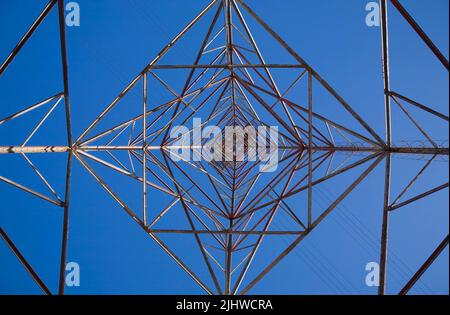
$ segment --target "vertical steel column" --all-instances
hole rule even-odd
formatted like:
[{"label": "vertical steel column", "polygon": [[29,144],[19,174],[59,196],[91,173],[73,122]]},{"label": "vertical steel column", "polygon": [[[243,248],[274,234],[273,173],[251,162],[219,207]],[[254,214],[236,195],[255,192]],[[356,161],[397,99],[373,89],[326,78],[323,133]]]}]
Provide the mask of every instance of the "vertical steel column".
[{"label": "vertical steel column", "polygon": [[64,0],[58,0],[58,9],[59,23],[60,37],[61,53],[62,69],[64,84],[64,95],[67,133],[68,145],[70,149],[68,153],[65,190],[64,213],[63,223],[61,255],[59,277],[59,289],[58,291],[60,295],[64,295],[65,283],[65,271],[67,256],[67,247],[69,228],[69,209],[71,176],[72,156],[73,154],[72,145],[71,117],[69,92],[68,69],[66,40],[65,23],[65,9]]},{"label": "vertical steel column", "polygon": [[[226,255],[225,260],[226,258],[225,267],[225,294],[230,296],[231,292],[231,281],[232,263],[233,243],[233,238],[232,233],[230,233],[227,240]],[[230,229],[232,229],[233,221],[234,220],[230,220]]]},{"label": "vertical steel column", "polygon": [[391,125],[391,110],[390,87],[389,62],[389,49],[388,26],[387,4],[387,0],[380,0],[381,16],[382,28],[381,26],[382,44],[382,54],[383,72],[384,88],[385,102],[386,136],[386,143],[388,148],[390,148],[392,143],[392,139],[391,138],[392,134]]},{"label": "vertical steel column", "polygon": [[147,225],[147,163],[146,159],[147,155],[146,153],[147,149],[147,131],[146,133],[147,125],[147,86],[148,74],[146,71],[143,75],[143,125],[142,138],[143,136],[142,145],[142,151],[143,157],[142,161],[143,169],[143,209],[143,222],[146,227]]},{"label": "vertical steel column", "polygon": [[[233,32],[231,2],[230,0],[224,0],[224,8],[227,46],[228,58],[227,63],[230,65],[234,65],[233,50]],[[230,296],[231,290],[231,281],[233,245],[233,237],[230,232],[227,239],[227,244],[225,252],[225,294]],[[235,214],[235,205],[236,183],[236,157],[234,156],[233,159],[233,178],[232,182],[231,205],[231,211],[229,226],[231,232],[233,228],[233,217]],[[231,91],[233,111],[233,124],[236,125],[236,92],[234,79],[235,75],[234,68],[230,66],[231,86]],[[235,136],[233,141],[236,141]]]},{"label": "vertical steel column", "polygon": [[381,239],[380,262],[380,282],[378,291],[379,295],[384,295],[386,291],[386,280],[387,258],[388,236],[389,216],[390,194],[390,188],[391,166],[391,153],[388,152],[386,155],[385,180],[384,200],[383,209],[383,213],[382,232]]},{"label": "vertical steel column", "polygon": [[313,135],[312,136],[313,129],[313,101],[312,88],[313,80],[312,73],[308,70],[308,153],[309,157],[308,166],[308,228],[310,228],[312,223],[312,192],[313,170],[313,151],[312,153],[313,145],[312,141]]}]

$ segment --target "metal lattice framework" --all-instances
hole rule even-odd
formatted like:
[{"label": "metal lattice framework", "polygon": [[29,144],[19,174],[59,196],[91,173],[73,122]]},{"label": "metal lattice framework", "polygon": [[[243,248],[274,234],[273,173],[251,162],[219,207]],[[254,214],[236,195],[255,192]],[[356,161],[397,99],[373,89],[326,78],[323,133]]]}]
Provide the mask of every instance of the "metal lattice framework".
[{"label": "metal lattice framework", "polygon": [[[0,126],[46,107],[50,108],[22,144],[15,146],[0,146],[0,154],[21,154],[48,189],[47,195],[0,175],[0,181],[64,209],[59,293],[64,294],[64,276],[67,252],[69,206],[72,160],[76,159],[132,219],[175,260],[178,265],[209,294],[246,294],[325,220],[342,201],[384,161],[385,165],[385,189],[380,257],[381,275],[380,295],[385,293],[386,280],[389,214],[438,192],[448,189],[448,182],[406,200],[404,196],[438,156],[448,157],[449,149],[438,145],[407,108],[411,106],[448,124],[447,116],[392,90],[390,85],[387,11],[388,1],[381,0],[383,59],[383,72],[386,115],[386,135],[385,140],[301,57],[242,0],[213,0],[158,54],[76,139],[72,137],[63,0],[51,0],[0,68],[1,76],[54,6],[58,6],[64,91],[0,120]],[[263,173],[259,162],[237,160],[236,155],[229,162],[175,161],[170,153],[175,149],[187,149],[196,152],[203,146],[176,147],[169,134],[172,127],[186,124],[195,117],[201,117],[203,125],[246,127],[279,125],[280,141],[278,147],[280,154],[279,166],[275,172]],[[60,146],[28,146],[28,142],[61,102],[65,103],[67,143]],[[397,197],[391,199],[391,158],[398,154],[427,156],[427,162]],[[34,154],[58,154],[67,156],[66,184],[64,198],[60,197],[41,171],[30,160]],[[391,137],[391,103],[399,107],[425,138],[428,144],[418,147],[393,145]],[[167,234],[192,237],[210,278],[206,282],[160,237]],[[208,17],[211,21],[203,33],[203,39],[192,64],[167,64],[164,60],[190,32]],[[257,252],[267,237],[292,236],[294,240],[282,250],[253,278],[245,282]],[[339,196],[324,209],[313,209],[314,187],[344,175],[352,179]],[[278,60],[293,60],[288,63],[267,63],[246,20],[247,14],[286,55]],[[109,170],[123,178],[128,178],[140,187],[141,207],[134,209],[102,174],[102,170]],[[399,2],[390,1],[423,40],[448,71],[448,61]],[[1,236],[45,293],[52,293],[1,227]],[[399,293],[407,293],[448,244],[448,235]],[[122,105],[133,92],[140,101],[140,114],[129,114]],[[338,122],[331,107],[322,115],[318,109],[326,105],[339,107],[348,118],[343,124]],[[282,88],[280,74],[289,71],[293,77],[292,83]],[[317,104],[316,97],[319,90],[335,104]],[[174,212],[183,214],[185,224],[181,229],[171,216]],[[276,226],[277,218],[282,215],[290,220],[289,228]],[[151,89],[163,90],[164,98],[154,100]],[[336,165],[333,160],[341,154],[348,157]],[[120,113],[118,122],[110,117],[114,111]],[[162,202],[155,202],[160,195]]]}]

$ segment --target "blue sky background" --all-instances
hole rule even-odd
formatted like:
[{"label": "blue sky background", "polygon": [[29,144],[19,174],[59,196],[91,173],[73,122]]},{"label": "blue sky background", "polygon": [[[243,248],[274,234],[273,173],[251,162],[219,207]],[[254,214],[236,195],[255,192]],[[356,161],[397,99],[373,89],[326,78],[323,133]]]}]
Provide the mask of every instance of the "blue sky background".
[{"label": "blue sky background", "polygon": [[[80,0],[81,27],[67,29],[73,129],[77,137],[160,50],[208,2],[201,0],[142,1],[138,0]],[[76,161],[73,168],[73,180],[68,261],[78,262],[81,268],[81,287],[67,289],[68,294],[195,294],[203,292],[116,204]],[[248,4],[333,86],[380,135],[384,135],[384,107],[381,64],[380,29],[365,26],[365,0],[296,1],[248,0]],[[365,286],[365,264],[379,259],[379,242],[381,226],[384,161],[309,237],[258,285],[250,292],[256,294],[376,294],[376,289]],[[54,293],[57,289],[62,211],[0,182],[0,223]],[[57,14],[54,9],[0,79],[0,118],[62,90]],[[448,190],[391,214],[388,275],[388,293],[396,293],[448,233]],[[392,89],[448,114],[448,73],[395,11],[390,7]],[[45,1],[29,0],[20,3],[0,1],[0,60],[4,60],[33,20],[45,5]],[[405,0],[404,5],[448,57],[448,0]],[[0,293],[41,293],[4,243],[0,241]],[[448,247],[411,293],[448,293]],[[424,164],[423,157],[396,156],[393,161],[393,194],[398,193]],[[30,156],[46,173],[58,192],[64,192],[65,155]],[[63,106],[59,107],[33,143],[62,145],[66,140]],[[32,187],[36,182],[23,160],[17,156],[0,156],[0,175],[17,180]],[[438,158],[411,192],[412,196],[448,181],[448,159]],[[324,209],[364,168],[360,168],[346,178],[318,186],[314,206]],[[0,145],[18,145],[36,116],[30,115],[15,124],[0,126]],[[422,140],[398,111],[394,111],[394,142]],[[264,266],[292,239],[288,237],[284,240],[268,241],[255,261],[256,266]],[[423,115],[423,123],[436,139],[448,146],[448,127],[429,117]],[[193,265],[198,265],[199,253],[193,256],[191,240],[165,238]],[[263,54],[277,57],[277,48],[264,39],[264,34],[249,17]],[[173,52],[182,59],[194,53],[197,47],[191,44]],[[130,185],[120,191],[131,200],[138,192]],[[260,269],[256,267],[248,274],[251,279]]]}]

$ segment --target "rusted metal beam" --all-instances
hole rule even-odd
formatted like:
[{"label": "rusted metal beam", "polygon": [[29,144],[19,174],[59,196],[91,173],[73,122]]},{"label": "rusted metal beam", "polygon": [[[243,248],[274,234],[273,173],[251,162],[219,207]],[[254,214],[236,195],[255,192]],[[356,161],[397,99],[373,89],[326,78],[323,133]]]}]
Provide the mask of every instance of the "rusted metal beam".
[{"label": "rusted metal beam", "polygon": [[407,154],[429,155],[449,155],[449,147],[445,148],[437,147],[439,148],[427,147],[391,147],[389,151],[390,153]]},{"label": "rusted metal beam", "polygon": [[425,262],[417,271],[414,275],[408,282],[401,290],[398,295],[407,295],[410,290],[423,275],[449,244],[449,235],[447,235],[447,236],[440,244],[431,255]]},{"label": "rusted metal beam", "polygon": [[30,106],[24,109],[5,118],[0,120],[0,125],[19,117],[36,109],[41,107],[55,99],[63,97],[64,93],[59,93],[57,94],[52,96],[44,100]]},{"label": "rusted metal beam", "polygon": [[244,69],[248,68],[249,69],[263,68],[286,69],[304,69],[305,67],[304,65],[294,64],[213,64],[183,65],[168,65],[159,64],[151,66],[150,70],[161,70],[166,69],[164,70],[185,69]]},{"label": "rusted metal beam", "polygon": [[44,195],[14,181],[10,179],[0,176],[0,182],[4,182],[19,189],[31,194],[48,202],[57,206],[62,207],[63,203],[59,200],[54,200]]},{"label": "rusted metal beam", "polygon": [[143,218],[143,224],[147,227],[147,153],[146,155],[147,149],[147,109],[148,73],[146,72],[143,77],[143,117],[142,140],[142,179],[143,177],[142,186],[142,196]]},{"label": "rusted metal beam", "polygon": [[310,227],[312,223],[312,211],[313,199],[312,201],[313,195],[313,89],[312,91],[313,77],[310,71],[308,74],[308,227]]},{"label": "rusted metal beam", "polygon": [[[132,151],[141,150],[143,146],[116,146],[111,145],[107,146],[83,146],[71,148],[67,146],[0,146],[0,154],[21,154],[44,153],[65,153],[71,150],[78,151],[83,151],[87,152],[92,151]],[[314,146],[312,150],[318,152],[322,151],[339,152],[366,152],[370,153],[381,152],[388,152],[392,154],[406,154],[429,155],[449,155],[449,148],[440,147],[436,148],[432,147],[410,147],[406,146],[400,147],[392,147],[388,150],[379,147],[337,146]],[[160,150],[164,148],[169,149],[199,149],[202,147],[192,146],[174,146],[169,145],[165,146],[147,146],[147,150]],[[280,145],[276,148],[280,150],[291,150],[304,148],[299,146],[292,146]]]},{"label": "rusted metal beam", "polygon": [[420,37],[433,53],[439,60],[448,71],[449,69],[449,62],[447,59],[439,49],[420,26],[408,12],[398,0],[390,0],[394,6],[400,13],[414,30]]},{"label": "rusted metal beam", "polygon": [[416,196],[405,201],[392,206],[389,209],[389,211],[394,211],[405,206],[429,196],[440,191],[445,189],[449,187],[449,183],[446,183],[439,186],[429,190]]},{"label": "rusted metal beam", "polygon": [[378,289],[378,294],[383,296],[386,292],[386,280],[388,245],[389,212],[390,199],[391,181],[391,155],[389,152],[386,157],[384,188],[383,214],[382,219],[381,243],[380,254],[380,281]]},{"label": "rusted metal beam", "polygon": [[0,67],[0,76],[2,75],[9,65],[11,63],[34,32],[43,21],[55,5],[58,0],[50,0],[43,10],[27,31],[19,41],[15,48],[14,48],[10,54],[2,64]]},{"label": "rusted metal beam", "polygon": [[[73,143],[72,134],[71,112],[70,103],[69,80],[66,35],[65,8],[65,4],[64,0],[58,0],[58,14],[59,22],[60,44],[64,92],[67,140],[67,145],[71,148]],[[69,149],[68,154],[66,171],[65,188],[64,213],[63,219],[61,252],[60,261],[59,284],[58,291],[60,295],[63,295],[65,291],[65,272],[67,257],[67,249],[69,234],[69,214],[71,179],[73,151]]]},{"label": "rusted metal beam", "polygon": [[435,110],[434,110],[427,106],[417,102],[407,97],[395,92],[391,91],[389,93],[392,97],[401,99],[402,100],[418,108],[438,117],[448,122],[449,121],[449,117]]},{"label": "rusted metal beam", "polygon": [[31,146],[27,147],[17,146],[0,146],[0,154],[20,154],[41,153],[63,153],[67,152],[71,149],[70,148],[66,146]]},{"label": "rusted metal beam", "polygon": [[0,234],[10,248],[21,263],[24,266],[31,276],[36,283],[41,289],[45,294],[50,295],[52,294],[50,290],[48,288],[35,271],[31,265],[21,253],[14,243],[9,237],[5,231],[0,226]]},{"label": "rusted metal beam", "polygon": [[295,230],[287,231],[289,230],[284,231],[278,230],[280,231],[270,231],[254,230],[252,231],[240,230],[196,230],[164,229],[150,229],[146,232],[157,234],[193,234],[216,235],[300,235],[305,233],[305,231],[293,231]]},{"label": "rusted metal beam", "polygon": [[389,34],[388,21],[387,4],[387,0],[380,0],[380,7],[381,23],[382,45],[383,81],[384,85],[385,107],[385,112],[386,140],[386,144],[388,148],[391,146],[392,139],[391,116],[391,99],[389,94],[390,88],[389,49]]},{"label": "rusted metal beam", "polygon": [[65,291],[65,278],[67,254],[67,249],[69,234],[69,213],[70,197],[71,179],[72,165],[73,155],[73,151],[69,151],[67,159],[66,175],[65,184],[65,199],[63,205],[64,210],[62,230],[62,235],[61,252],[60,261],[59,282],[59,286],[58,291],[60,295],[63,295]]}]

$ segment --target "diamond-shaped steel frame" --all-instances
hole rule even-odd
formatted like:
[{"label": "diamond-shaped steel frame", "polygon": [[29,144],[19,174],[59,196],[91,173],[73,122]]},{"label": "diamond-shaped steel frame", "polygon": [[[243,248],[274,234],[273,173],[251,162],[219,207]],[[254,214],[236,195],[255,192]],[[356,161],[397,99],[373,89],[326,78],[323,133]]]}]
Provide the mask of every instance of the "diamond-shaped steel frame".
[{"label": "diamond-shaped steel frame", "polygon": [[[378,135],[359,114],[303,59],[242,0],[212,0],[132,81],[74,141],[72,136],[69,94],[69,81],[66,46],[63,0],[51,0],[0,68],[1,75],[52,9],[58,5],[64,91],[47,99],[0,120],[0,126],[53,102],[53,106],[20,146],[0,146],[0,154],[21,154],[52,193],[50,197],[2,176],[0,181],[64,209],[59,288],[59,294],[64,294],[64,277],[67,249],[70,187],[72,157],[76,158],[93,177],[142,228],[153,239],[209,294],[246,294],[307,236],[385,159],[385,189],[380,257],[381,275],[380,294],[385,294],[389,213],[448,188],[448,182],[407,200],[403,197],[438,155],[448,157],[449,149],[436,143],[408,110],[407,106],[412,106],[449,123],[447,116],[394,91],[390,88],[387,10],[388,1],[380,0],[382,26],[383,76],[385,88],[386,140]],[[259,188],[263,173],[258,169],[259,163],[234,159],[230,162],[174,161],[170,155],[174,141],[169,139],[169,129],[178,123],[185,123],[196,115],[206,116],[204,123],[243,127],[268,125],[257,113],[262,110],[279,124],[281,141],[278,147],[281,153],[279,170]],[[208,12],[215,13],[193,64],[162,64],[161,60]],[[193,235],[214,286],[210,287],[160,238],[161,234]],[[312,213],[313,187],[366,164],[364,171],[329,206],[314,217]],[[27,146],[28,142],[63,99],[66,113],[67,144],[62,146]],[[397,154],[430,156],[426,163],[395,200],[391,202],[391,158]],[[27,156],[38,154],[67,154],[66,186],[65,197],[61,198]],[[296,239],[255,277],[242,288],[247,273],[264,238],[269,235],[292,235]],[[139,213],[133,210],[87,161],[135,180],[142,186],[142,208]],[[391,139],[391,105],[393,101],[429,142],[422,147],[394,146]],[[240,9],[242,9],[296,61],[289,64],[267,64]],[[330,94],[365,133],[355,131],[350,123],[343,125],[314,111],[314,83]],[[133,89],[141,85],[142,110],[140,114],[95,133],[96,129]],[[401,4],[398,0],[390,1],[448,71],[448,61]],[[185,214],[189,229],[156,229],[158,222],[175,207]],[[20,261],[46,294],[50,291],[4,230],[0,228],[1,235]],[[399,293],[406,294],[445,248],[448,244],[448,235]],[[179,94],[159,73],[179,70],[189,71],[183,88]],[[149,80],[153,80],[173,97],[157,106],[148,100]],[[286,91],[281,91],[272,72],[278,69],[297,71],[298,75]],[[149,209],[152,191],[157,191],[172,197],[172,201],[165,209]],[[296,227],[290,230],[272,228],[278,211],[289,216]],[[306,105],[299,104],[288,97],[289,93],[306,80]],[[363,154],[360,159],[333,167],[333,157],[338,153]],[[291,208],[287,200],[304,192],[306,196],[305,210]],[[239,36],[249,44],[245,47],[235,43],[235,36]],[[226,38],[222,46],[211,48],[223,34]],[[210,186],[204,188],[197,180],[202,175]],[[125,152],[130,159],[126,162],[121,160],[119,152]],[[205,55],[214,57],[206,63],[201,63]],[[216,30],[218,24],[223,14],[224,24]],[[194,152],[200,148],[189,145],[187,149]],[[267,98],[277,100],[274,104],[268,103]],[[344,143],[337,143],[336,137],[344,139]],[[220,252],[221,259],[213,251]],[[248,252],[239,256],[238,252]]]}]

